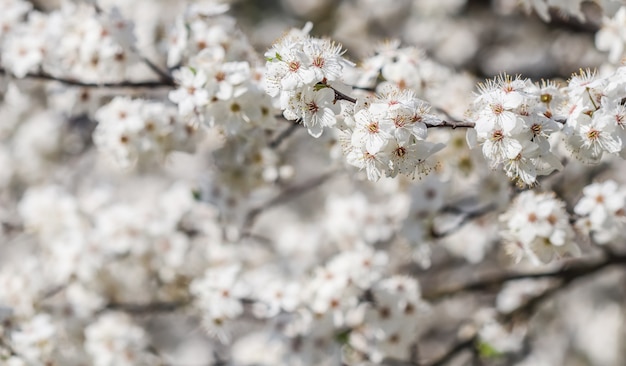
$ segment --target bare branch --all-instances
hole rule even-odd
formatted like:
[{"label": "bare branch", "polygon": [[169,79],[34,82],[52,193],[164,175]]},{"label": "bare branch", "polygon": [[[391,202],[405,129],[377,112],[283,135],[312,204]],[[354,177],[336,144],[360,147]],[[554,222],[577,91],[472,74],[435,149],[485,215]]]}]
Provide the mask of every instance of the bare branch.
[{"label": "bare branch", "polygon": [[341,100],[345,100],[350,102],[356,104],[357,100],[358,99],[349,96],[343,93],[332,87],[327,85],[330,88],[335,91],[335,101]]},{"label": "bare branch", "polygon": [[145,56],[135,47],[131,47],[131,51],[135,52],[135,53],[142,61],[146,65],[155,73],[160,77],[163,82],[174,85],[174,80],[172,76],[167,72],[158,67],[158,66]]},{"label": "bare branch", "polygon": [[466,340],[461,341],[453,346],[441,356],[437,359],[431,362],[423,363],[422,366],[442,366],[446,364],[463,351],[470,349],[474,347],[477,340],[477,334]]},{"label": "bare branch", "polygon": [[[125,81],[109,83],[100,83],[86,82],[69,78],[58,77],[42,72],[36,73],[28,73],[23,79],[28,79],[50,81],[55,81],[70,86],[86,88],[133,88],[137,89],[146,88],[172,88],[176,86],[173,80],[161,80],[139,81]],[[11,75],[8,71],[0,67],[0,75]]]},{"label": "bare branch", "polygon": [[425,124],[430,128],[449,128],[453,129],[460,128],[472,128],[476,127],[474,122],[456,121],[447,121],[443,120],[441,123],[437,124]]},{"label": "bare branch", "polygon": [[301,127],[300,123],[297,121],[289,121],[292,122],[290,126],[282,131],[271,141],[270,140],[269,146],[271,149],[275,149],[281,145],[284,140],[285,140]]},{"label": "bare branch", "polygon": [[488,205],[478,210],[469,212],[465,212],[455,207],[447,207],[442,210],[442,212],[446,212],[459,213],[462,217],[460,221],[453,227],[441,232],[432,229],[430,234],[432,238],[442,238],[447,236],[459,230],[465,224],[470,221],[474,219],[482,216],[498,208],[494,205]]},{"label": "bare branch", "polygon": [[253,225],[259,214],[272,207],[283,203],[303,194],[321,185],[335,175],[336,171],[330,171],[301,184],[288,187],[275,197],[264,204],[249,211],[244,221],[243,230],[244,235],[248,235],[249,230]]},{"label": "bare branch", "polygon": [[98,312],[113,311],[121,311],[136,315],[144,315],[158,313],[164,313],[177,311],[189,305],[190,301],[181,301],[177,302],[155,302],[143,304],[127,303],[121,303],[113,302],[108,304]]}]

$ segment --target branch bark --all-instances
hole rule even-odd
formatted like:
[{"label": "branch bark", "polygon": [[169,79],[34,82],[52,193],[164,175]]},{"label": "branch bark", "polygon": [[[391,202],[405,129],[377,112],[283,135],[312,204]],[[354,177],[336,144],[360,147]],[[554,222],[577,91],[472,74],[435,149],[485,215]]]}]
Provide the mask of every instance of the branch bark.
[{"label": "branch bark", "polygon": [[[70,86],[86,88],[133,88],[137,89],[148,88],[171,88],[175,87],[174,81],[170,79],[166,80],[129,81],[124,81],[108,83],[102,83],[86,82],[71,78],[57,77],[44,72],[40,72],[36,73],[28,73],[23,79],[29,79],[47,81],[55,81]],[[0,67],[0,75],[7,76],[11,74],[6,70]]]}]

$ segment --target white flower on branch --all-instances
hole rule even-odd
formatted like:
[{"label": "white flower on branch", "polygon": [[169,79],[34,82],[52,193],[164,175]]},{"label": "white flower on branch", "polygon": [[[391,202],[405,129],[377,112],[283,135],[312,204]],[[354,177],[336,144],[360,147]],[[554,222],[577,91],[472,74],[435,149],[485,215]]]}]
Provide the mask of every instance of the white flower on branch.
[{"label": "white flower on branch", "polygon": [[604,154],[620,154],[624,150],[622,113],[623,109],[621,101],[626,95],[624,84],[626,80],[625,68],[623,67],[606,77],[601,79],[596,73],[587,70],[573,76],[567,89],[569,96],[569,113],[564,130],[566,134],[568,146],[574,155],[583,162],[598,163]]},{"label": "white flower on branch", "polygon": [[31,2],[23,0],[7,0],[2,2],[3,10],[0,16],[0,41],[3,36],[11,31],[12,27],[19,23],[28,12],[33,8],[33,4]]},{"label": "white flower on branch", "polygon": [[277,42],[264,54],[267,60],[266,67],[266,91],[274,98],[284,91],[295,91],[306,86],[312,86],[318,83],[338,80],[344,67],[352,64],[342,57],[343,53],[341,47],[327,40],[314,38],[307,35],[312,25],[308,24],[303,30],[293,30]]},{"label": "white flower on branch", "polygon": [[419,324],[425,314],[426,306],[421,299],[420,287],[415,279],[403,276],[392,276],[377,283],[372,289],[372,294],[374,301],[367,309],[365,314],[366,322],[350,335],[350,345],[367,354],[373,362],[380,363],[386,357],[401,359],[407,359],[410,355],[410,349],[418,330]]},{"label": "white flower on branch", "polygon": [[554,194],[544,193],[536,193],[532,191],[525,191],[518,196],[511,207],[504,214],[500,216],[500,220],[505,226],[502,234],[508,246],[508,249],[518,262],[523,256],[535,264],[548,263],[569,254],[575,256],[580,254],[580,250],[573,240],[574,233],[569,221],[564,202],[557,199]]},{"label": "white flower on branch", "polygon": [[188,115],[195,111],[198,108],[204,107],[209,101],[210,96],[208,91],[203,88],[207,83],[208,79],[206,73],[202,70],[197,70],[187,67],[175,71],[174,76],[179,86],[179,88],[169,93],[169,99],[174,103],[178,105],[179,113],[184,116]]},{"label": "white flower on branch", "polygon": [[12,72],[16,77],[21,78],[25,77],[28,73],[37,71],[44,59],[45,41],[40,35],[38,30],[33,30],[26,28],[19,33],[14,32],[9,35],[3,46],[3,51],[0,55],[2,65]]},{"label": "white flower on branch", "polygon": [[125,313],[114,312],[101,315],[96,321],[85,328],[85,349],[92,360],[94,366],[108,366],[112,365],[129,366],[140,364],[149,364],[157,361],[154,356],[149,353],[148,348],[148,338],[144,329],[133,323],[132,319]]},{"label": "white flower on branch", "polygon": [[198,127],[188,123],[183,123],[177,116],[174,108],[159,102],[142,100],[131,100],[127,98],[117,97],[97,111],[95,117],[98,122],[93,138],[96,145],[101,151],[111,157],[122,167],[129,167],[138,162],[156,158],[161,160],[170,152],[174,150],[183,151],[190,151],[194,149],[195,143],[202,134]]},{"label": "white flower on branch", "polygon": [[213,268],[209,268],[203,277],[196,279],[191,285],[190,290],[197,298],[199,308],[203,311],[205,320],[205,326],[209,329],[214,326],[219,326],[222,321],[225,322],[237,318],[242,314],[244,310],[242,301],[250,292],[246,283],[242,281],[239,277],[242,268],[238,265],[234,264]]},{"label": "white flower on branch", "polygon": [[347,141],[345,148],[348,163],[362,169],[366,169],[368,180],[377,180],[383,175],[394,177],[399,173],[411,177],[425,173],[430,169],[424,164],[428,158],[441,149],[444,145],[430,142],[424,140],[427,136],[427,125],[435,126],[441,123],[440,119],[429,113],[429,106],[423,101],[416,98],[412,92],[390,88],[378,97],[367,102],[357,101],[356,109],[362,106],[353,116],[348,117],[348,126],[355,126],[345,132],[351,134],[349,144]]},{"label": "white flower on branch", "polygon": [[623,236],[623,228],[626,223],[626,189],[613,180],[608,180],[604,182],[594,183],[583,188],[583,196],[578,202],[574,208],[575,213],[582,216],[578,221],[578,226],[590,232],[597,244],[605,244],[619,237]]},{"label": "white flower on branch", "polygon": [[20,330],[13,332],[10,336],[12,342],[15,346],[15,350],[25,359],[34,364],[40,364],[41,361],[50,359],[55,349],[56,337],[58,331],[51,316],[47,314],[40,313],[28,321],[20,324]]},{"label": "white flower on branch", "polygon": [[335,102],[335,92],[329,88],[323,88],[317,91],[313,88],[308,88],[302,92],[300,101],[301,115],[300,117],[307,128],[310,135],[316,138],[321,136],[324,127],[333,127],[336,122],[336,116],[340,111],[340,105]]},{"label": "white flower on branch", "polygon": [[552,100],[557,101],[559,93],[551,84],[535,85],[528,80],[503,74],[480,85],[478,94],[469,112],[470,117],[475,121],[475,129],[468,130],[467,137],[470,148],[481,143],[483,154],[493,168],[503,167],[508,176],[522,185],[534,186],[538,175],[546,175],[562,166],[552,151],[548,138],[559,129],[559,124],[554,120],[555,116],[550,109]]},{"label": "white flower on branch", "polygon": [[609,60],[616,65],[624,55],[624,50],[626,43],[626,6],[622,6],[614,15],[612,18],[604,16],[602,22],[602,28],[595,34],[595,43],[597,48],[602,51],[609,51]]}]

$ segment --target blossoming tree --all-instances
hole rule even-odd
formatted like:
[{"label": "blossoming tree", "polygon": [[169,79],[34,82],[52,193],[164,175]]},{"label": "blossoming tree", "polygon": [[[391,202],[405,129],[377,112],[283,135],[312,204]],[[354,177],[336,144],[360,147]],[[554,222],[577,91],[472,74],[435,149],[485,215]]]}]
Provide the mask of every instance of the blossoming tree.
[{"label": "blossoming tree", "polygon": [[0,364],[12,366],[91,365],[201,365],[621,365],[626,363],[626,230],[626,65],[626,6],[617,0],[495,0],[490,3],[460,0],[285,0],[281,2],[112,0],[54,1],[0,0]]}]

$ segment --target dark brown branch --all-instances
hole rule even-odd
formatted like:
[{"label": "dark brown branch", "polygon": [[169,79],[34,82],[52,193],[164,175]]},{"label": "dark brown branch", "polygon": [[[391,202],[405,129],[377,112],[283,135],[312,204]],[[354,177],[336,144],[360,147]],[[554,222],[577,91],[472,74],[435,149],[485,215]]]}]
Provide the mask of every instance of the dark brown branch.
[{"label": "dark brown branch", "polygon": [[510,313],[503,314],[499,317],[501,322],[509,322],[515,320],[523,320],[529,318],[536,311],[538,307],[557,293],[565,289],[578,279],[585,278],[596,273],[616,265],[626,265],[626,253],[622,254],[617,254],[610,250],[606,250],[604,260],[589,263],[585,265],[572,266],[572,267],[564,270],[554,276],[560,280],[558,284],[549,288],[538,295],[532,298]]},{"label": "dark brown branch", "polygon": [[293,123],[287,128],[282,131],[271,141],[270,140],[269,146],[270,148],[275,149],[281,145],[283,141],[293,134],[296,131],[301,127],[300,123],[297,121],[289,121]]},{"label": "dark brown branch", "polygon": [[377,92],[375,87],[364,87],[353,85],[350,87],[354,90],[358,90],[365,91],[373,93]]},{"label": "dark brown branch", "polygon": [[335,101],[341,100],[345,100],[350,102],[356,104],[357,100],[358,99],[349,96],[343,93],[332,87],[327,85],[327,87],[331,88],[335,93]]},{"label": "dark brown branch", "polygon": [[476,127],[474,122],[456,121],[445,121],[445,120],[438,124],[427,124],[427,127],[432,128],[449,128],[453,129],[460,128],[472,128]]},{"label": "dark brown branch", "polygon": [[136,55],[141,59],[144,64],[160,77],[162,81],[169,84],[174,85],[174,80],[172,76],[167,72],[158,67],[157,65],[145,56],[135,47],[131,47],[131,51],[135,52]]},{"label": "dark brown branch", "polygon": [[121,311],[136,315],[144,315],[158,313],[165,313],[179,310],[189,305],[189,301],[180,301],[178,302],[156,302],[143,304],[127,303],[117,303],[115,302],[107,304],[100,312],[109,311]]},{"label": "dark brown branch", "polygon": [[442,212],[458,213],[462,217],[460,221],[453,227],[449,228],[444,231],[437,231],[433,228],[430,233],[431,237],[436,239],[445,237],[457,231],[462,228],[464,224],[474,219],[482,216],[496,209],[496,205],[487,205],[487,206],[477,210],[469,212],[464,212],[459,209],[455,207],[448,207],[443,209]]},{"label": "dark brown branch", "polygon": [[423,363],[422,366],[442,366],[446,364],[463,351],[474,347],[478,337],[479,336],[475,335],[470,338],[466,340],[461,341],[453,346],[441,356],[437,359],[431,362]]},{"label": "dark brown branch", "polygon": [[15,356],[17,355],[10,345],[9,346],[6,342],[5,343],[3,338],[0,338],[0,349],[4,349],[8,352],[10,356]]},{"label": "dark brown branch", "polygon": [[[28,73],[23,79],[30,79],[48,81],[55,81],[70,86],[86,88],[138,88],[136,89],[145,88],[172,88],[176,86],[173,80],[136,81],[125,81],[109,83],[98,83],[86,82],[70,78],[66,78],[53,76],[44,72],[40,72],[36,73]],[[0,67],[0,75],[10,75],[10,73],[4,69]]]},{"label": "dark brown branch", "polygon": [[41,301],[43,301],[53,297],[63,291],[67,288],[68,284],[63,284],[54,287],[50,289],[45,292],[44,293],[41,299]]},{"label": "dark brown branch", "polygon": [[436,301],[451,296],[466,292],[483,291],[488,291],[494,289],[498,289],[506,282],[523,279],[528,279],[551,278],[559,279],[564,283],[569,283],[581,277],[587,276],[607,268],[617,265],[626,265],[626,253],[605,255],[601,260],[595,259],[590,260],[585,258],[572,260],[564,264],[558,269],[545,272],[531,273],[522,273],[516,272],[502,273],[486,276],[477,280],[436,289],[424,292],[423,299],[430,301]]}]

